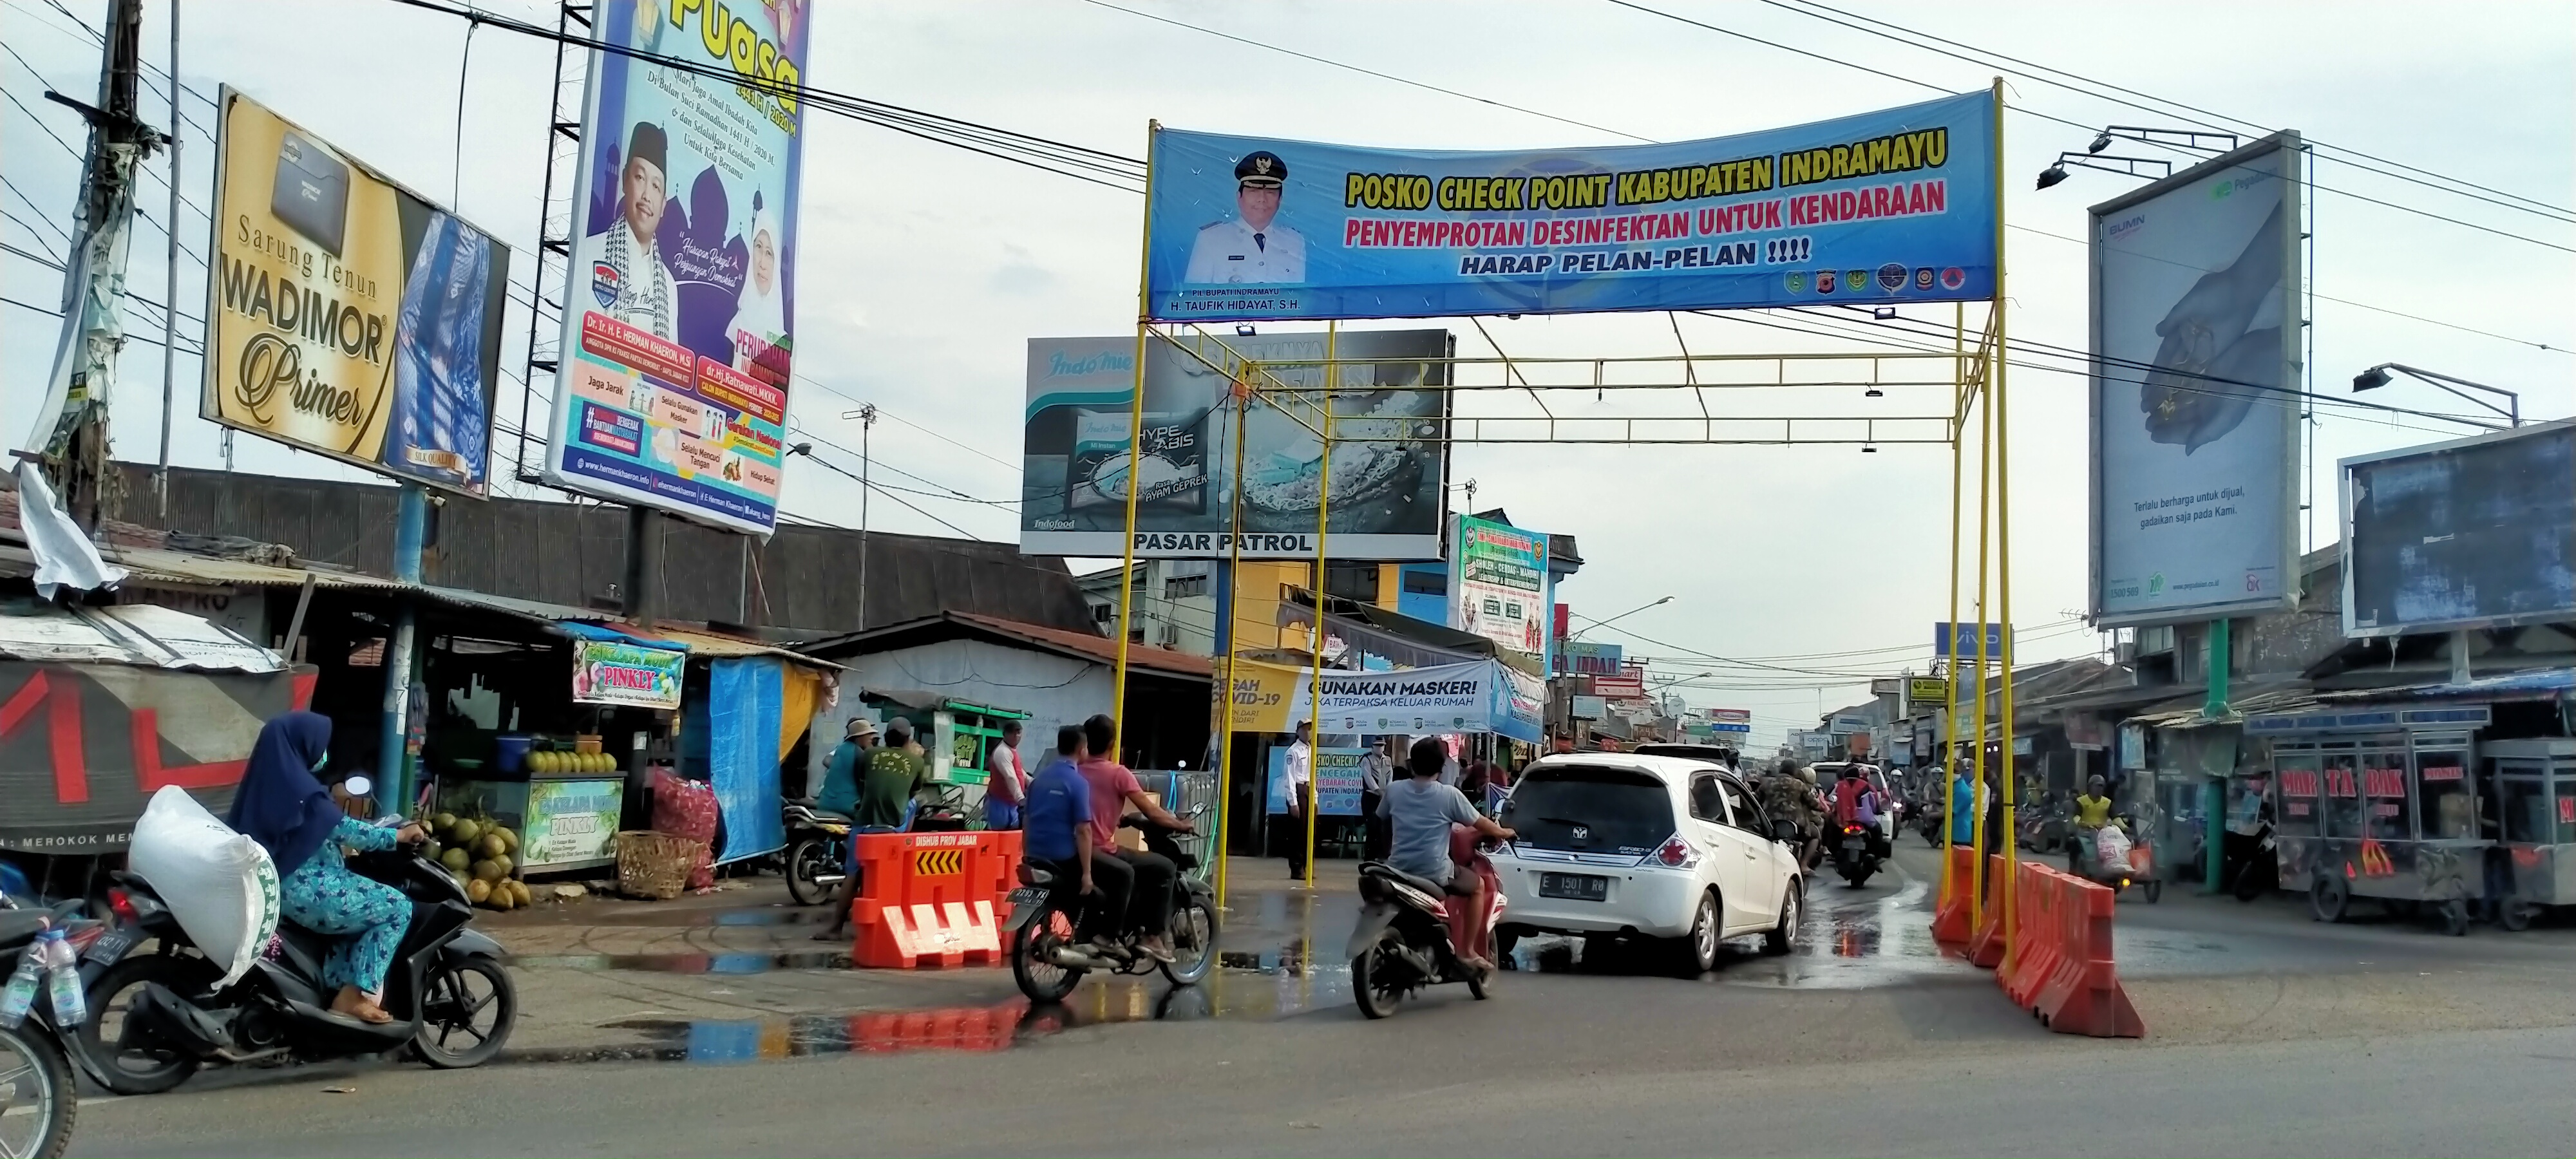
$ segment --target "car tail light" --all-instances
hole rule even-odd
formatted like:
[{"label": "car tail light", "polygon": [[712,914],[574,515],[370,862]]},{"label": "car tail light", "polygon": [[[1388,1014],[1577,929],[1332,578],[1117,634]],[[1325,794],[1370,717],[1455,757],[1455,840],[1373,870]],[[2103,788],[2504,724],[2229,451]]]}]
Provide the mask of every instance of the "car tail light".
[{"label": "car tail light", "polygon": [[1679,869],[1688,868],[1695,864],[1699,856],[1698,851],[1676,833],[1650,855],[1648,860],[1665,867]]},{"label": "car tail light", "polygon": [[121,919],[129,923],[140,923],[140,915],[127,891],[117,888],[112,888],[106,892],[111,910]]}]

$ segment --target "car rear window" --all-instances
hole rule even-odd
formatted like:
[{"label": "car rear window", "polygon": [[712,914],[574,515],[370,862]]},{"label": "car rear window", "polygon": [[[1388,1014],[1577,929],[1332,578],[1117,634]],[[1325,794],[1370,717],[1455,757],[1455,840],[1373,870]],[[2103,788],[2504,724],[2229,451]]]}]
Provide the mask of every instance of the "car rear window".
[{"label": "car rear window", "polygon": [[1587,766],[1559,766],[1532,770],[1512,790],[1502,821],[1517,831],[1519,843],[1542,849],[1578,852],[1648,854],[1675,831],[1669,790],[1659,779],[1633,770]]}]

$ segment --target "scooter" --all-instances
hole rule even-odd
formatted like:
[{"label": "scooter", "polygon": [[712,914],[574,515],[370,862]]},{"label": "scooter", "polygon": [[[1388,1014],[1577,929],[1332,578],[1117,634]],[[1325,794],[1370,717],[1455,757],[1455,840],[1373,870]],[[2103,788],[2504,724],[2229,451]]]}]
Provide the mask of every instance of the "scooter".
[{"label": "scooter", "polygon": [[850,817],[818,808],[810,797],[785,801],[781,816],[788,841],[780,865],[791,896],[798,905],[817,905],[826,901],[845,878],[852,824]]},{"label": "scooter", "polygon": [[1839,839],[1833,842],[1833,856],[1837,872],[1851,888],[1861,888],[1880,867],[1883,858],[1872,848],[1873,831],[1869,827],[1856,823],[1844,823],[1838,827]]},{"label": "scooter", "polygon": [[[75,1049],[99,1084],[119,1095],[159,1093],[177,1086],[207,1062],[246,1063],[286,1058],[316,1060],[373,1056],[403,1048],[436,1069],[476,1067],[498,1055],[515,1023],[516,995],[497,942],[469,925],[474,914],[464,890],[447,871],[413,848],[361,853],[350,862],[353,871],[403,892],[413,908],[386,979],[382,1006],[394,1020],[375,1025],[328,1010],[336,987],[323,982],[323,962],[336,940],[281,919],[270,951],[230,986],[215,987],[222,973],[194,944],[147,880],[120,870],[108,895],[116,920],[108,930],[122,948],[156,940],[157,953],[91,957],[82,970],[91,1018],[75,1038]],[[347,781],[350,796],[366,796],[364,777]]]},{"label": "scooter", "polygon": [[2096,854],[2093,841],[2086,840],[2080,833],[2068,839],[2068,870],[2072,875],[2110,888],[2116,894],[2124,893],[2132,884],[2138,886],[2150,905],[2160,901],[2163,881],[2155,875],[2152,847],[2132,836],[2136,827],[2133,819],[2125,815],[2113,818],[2113,827],[2131,841],[2127,855],[2117,866],[2104,866]]},{"label": "scooter", "polygon": [[[1468,899],[1448,896],[1444,885],[1405,873],[1383,862],[1369,861],[1359,867],[1358,888],[1363,907],[1345,952],[1351,959],[1351,984],[1356,1004],[1367,1019],[1381,1019],[1393,1014],[1402,998],[1427,985],[1463,981],[1476,1001],[1489,998],[1489,973],[1462,961],[1453,940],[1452,904],[1467,904]],[[1482,846],[1474,844],[1465,865],[1484,879],[1486,901],[1485,930],[1498,930],[1508,902]]]},{"label": "scooter", "polygon": [[[0,1155],[58,1159],[67,1147],[78,1112],[78,1090],[64,1038],[78,1028],[58,1023],[45,981],[41,982],[23,1019],[15,1028],[0,1027]],[[77,953],[92,946],[103,928],[99,923],[80,920],[85,905],[71,900],[49,910],[24,908],[0,894],[0,979],[15,971],[31,945],[48,929],[63,928]]]},{"label": "scooter", "polygon": [[[1201,861],[1179,845],[1179,833],[1140,816],[1123,817],[1120,827],[1138,829],[1149,851],[1171,860],[1180,874],[1169,936],[1174,961],[1163,963],[1142,951],[1136,931],[1124,931],[1112,946],[1077,940],[1088,898],[1075,892],[1079,884],[1022,861],[1021,885],[1008,896],[1010,911],[1002,932],[1017,987],[1035,1004],[1060,1004],[1090,971],[1140,975],[1159,969],[1174,986],[1191,986],[1204,979],[1215,964],[1218,919],[1212,886],[1191,874]],[[1183,815],[1193,824],[1209,810],[1200,804]]]}]

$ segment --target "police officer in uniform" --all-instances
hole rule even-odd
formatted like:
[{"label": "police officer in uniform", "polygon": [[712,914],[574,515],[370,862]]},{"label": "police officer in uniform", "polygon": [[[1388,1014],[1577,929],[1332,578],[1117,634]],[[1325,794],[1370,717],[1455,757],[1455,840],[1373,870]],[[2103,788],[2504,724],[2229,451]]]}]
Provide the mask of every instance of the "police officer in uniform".
[{"label": "police officer in uniform", "polygon": [[1304,283],[1304,240],[1297,231],[1276,223],[1287,167],[1276,154],[1263,150],[1246,154],[1235,167],[1239,216],[1205,226],[1198,232],[1184,279],[1185,283]]},{"label": "police officer in uniform", "polygon": [[656,235],[668,205],[665,130],[649,122],[637,122],[631,132],[619,184],[618,219],[608,230],[583,240],[575,267],[577,287],[587,278],[590,299],[584,302],[576,291],[575,302],[665,339],[675,339],[677,302],[673,284],[656,246]]}]

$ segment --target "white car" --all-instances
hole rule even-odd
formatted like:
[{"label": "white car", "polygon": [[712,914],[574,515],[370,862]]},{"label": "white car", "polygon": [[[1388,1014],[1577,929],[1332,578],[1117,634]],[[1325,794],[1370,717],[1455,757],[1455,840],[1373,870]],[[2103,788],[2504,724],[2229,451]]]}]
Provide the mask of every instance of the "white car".
[{"label": "white car", "polygon": [[1766,952],[1785,953],[1794,947],[1802,917],[1803,885],[1797,858],[1775,839],[1747,784],[1732,771],[1705,760],[1620,753],[1553,754],[1532,764],[1515,780],[1498,819],[1517,836],[1491,857],[1511,906],[1501,932],[1507,939],[1531,933],[1640,936],[1673,940],[1699,970],[1713,968],[1723,939],[1760,933]]}]

